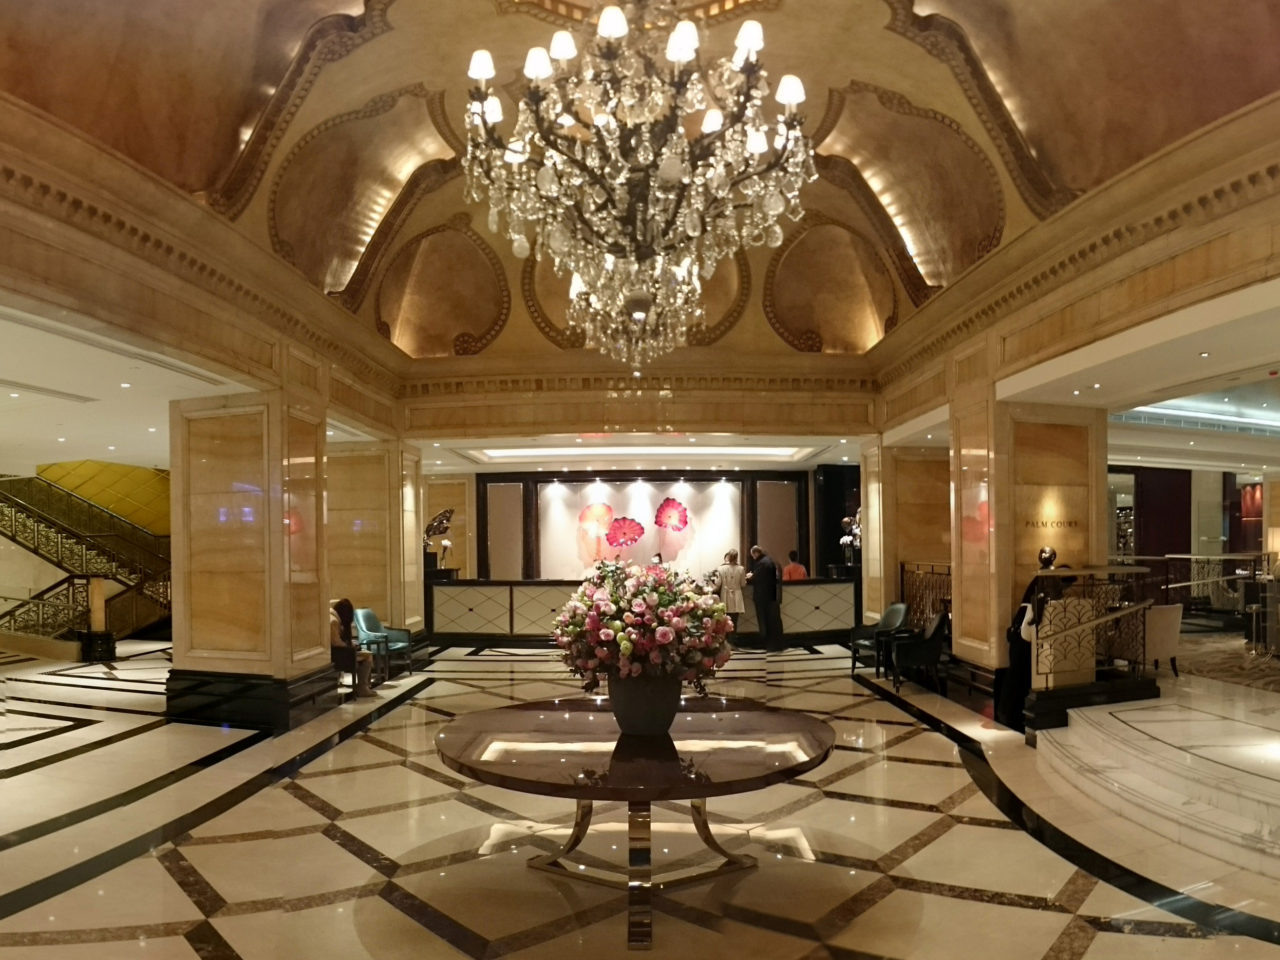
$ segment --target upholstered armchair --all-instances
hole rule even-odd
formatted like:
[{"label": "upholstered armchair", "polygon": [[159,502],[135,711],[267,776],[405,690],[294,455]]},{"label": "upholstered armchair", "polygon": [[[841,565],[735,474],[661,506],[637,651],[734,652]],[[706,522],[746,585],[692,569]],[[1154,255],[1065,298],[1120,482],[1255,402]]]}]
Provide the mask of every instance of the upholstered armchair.
[{"label": "upholstered armchair", "polygon": [[383,677],[391,677],[393,665],[402,664],[408,673],[412,674],[412,644],[409,631],[382,625],[373,610],[368,608],[359,608],[354,611],[354,623],[360,644],[373,653],[376,667]]},{"label": "upholstered armchair", "polygon": [[944,653],[948,652],[950,627],[949,616],[944,612],[939,612],[922,632],[899,631],[891,636],[891,668],[895,692],[900,689],[904,677],[910,669],[916,668],[933,681],[935,689],[940,692],[945,688],[940,667]]},{"label": "upholstered armchair", "polygon": [[[882,660],[887,660],[890,653],[888,646],[890,636],[896,631],[902,629],[907,619],[909,609],[907,603],[892,603],[885,611],[877,623],[854,628],[851,641],[851,673],[856,671],[858,650],[870,650],[874,657],[875,677],[880,678]],[[888,664],[885,662],[885,672],[888,673]]]}]

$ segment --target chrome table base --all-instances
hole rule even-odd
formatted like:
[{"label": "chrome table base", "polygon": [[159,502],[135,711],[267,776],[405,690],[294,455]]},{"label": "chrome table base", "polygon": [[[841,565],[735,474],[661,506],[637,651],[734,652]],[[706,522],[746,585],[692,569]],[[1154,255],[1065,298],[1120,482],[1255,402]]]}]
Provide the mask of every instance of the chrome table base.
[{"label": "chrome table base", "polygon": [[628,865],[626,874],[586,873],[563,861],[583,842],[592,818],[592,800],[578,800],[574,822],[569,836],[556,853],[530,858],[528,866],[562,877],[569,877],[628,891],[628,948],[647,949],[652,946],[652,891],[692,883],[757,866],[755,857],[729,852],[714,838],[707,820],[705,799],[693,799],[691,803],[691,817],[697,834],[704,844],[723,859],[721,863],[696,872],[655,881],[653,877],[651,851],[651,811],[649,801],[628,802]]}]

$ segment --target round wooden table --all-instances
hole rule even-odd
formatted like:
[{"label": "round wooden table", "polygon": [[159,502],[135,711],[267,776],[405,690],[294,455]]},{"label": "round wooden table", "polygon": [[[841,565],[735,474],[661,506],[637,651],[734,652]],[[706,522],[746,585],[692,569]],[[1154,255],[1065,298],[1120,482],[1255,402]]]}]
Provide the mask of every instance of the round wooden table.
[{"label": "round wooden table", "polygon": [[[823,763],[832,749],[835,734],[828,724],[806,714],[768,707],[755,701],[713,697],[685,699],[667,737],[621,737],[605,697],[539,701],[464,715],[448,723],[434,738],[440,758],[448,767],[477,781],[517,791],[575,800],[576,817],[568,839],[556,853],[530,859],[529,866],[561,876],[601,883],[628,890],[628,947],[644,949],[652,944],[652,891],[756,866],[754,858],[725,850],[714,838],[706,817],[706,798],[748,792],[790,779]],[[655,881],[651,860],[651,802],[689,800],[696,834],[723,861],[696,873]],[[583,868],[570,869],[563,860],[582,842],[590,825],[593,801],[625,801],[628,806],[628,861],[626,873],[586,873]]]}]

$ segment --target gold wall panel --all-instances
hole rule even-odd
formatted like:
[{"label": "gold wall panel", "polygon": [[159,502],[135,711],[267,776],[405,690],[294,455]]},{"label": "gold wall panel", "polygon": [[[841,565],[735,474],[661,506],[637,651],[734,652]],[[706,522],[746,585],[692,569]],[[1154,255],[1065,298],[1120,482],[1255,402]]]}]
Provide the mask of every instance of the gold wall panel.
[{"label": "gold wall panel", "polygon": [[992,546],[993,524],[989,470],[992,437],[988,404],[983,403],[953,417],[953,462],[956,466],[956,529],[959,540],[953,553],[953,599],[956,603],[953,632],[956,638],[974,645],[971,650],[978,650],[984,664],[995,665],[999,654],[992,642],[992,613],[990,609],[993,593]]},{"label": "gold wall panel", "polygon": [[895,522],[897,538],[897,558],[899,563],[911,562],[949,563],[951,559],[951,525],[950,462],[943,456],[933,459],[919,459],[900,456],[896,458],[893,494],[896,500]]},{"label": "gold wall panel", "polygon": [[[450,539],[452,546],[440,564],[444,568],[457,569],[459,579],[468,579],[476,576],[470,565],[468,543],[471,535],[468,511],[468,485],[466,480],[438,480],[432,479],[425,482],[423,518],[429,518],[443,510],[452,508],[454,512],[449,531],[443,538]],[[439,542],[442,538],[437,536],[435,548],[438,557],[442,553]]]},{"label": "gold wall panel", "polygon": [[1091,502],[1091,440],[1089,426],[1015,421],[1013,425],[1013,589],[1018,597],[1038,568],[1037,554],[1042,546],[1051,546],[1058,551],[1057,565],[1084,566],[1090,562]]},{"label": "gold wall panel", "polygon": [[321,596],[323,578],[321,564],[323,531],[320,504],[321,481],[319,471],[320,426],[316,422],[289,415],[286,420],[284,476],[284,520],[289,608],[290,648],[294,655],[322,646],[327,636],[327,623],[321,619],[328,598]]},{"label": "gold wall panel", "polygon": [[37,475],[157,535],[166,536],[170,534],[170,477],[168,471],[151,468],[92,460],[82,460],[39,465]]}]

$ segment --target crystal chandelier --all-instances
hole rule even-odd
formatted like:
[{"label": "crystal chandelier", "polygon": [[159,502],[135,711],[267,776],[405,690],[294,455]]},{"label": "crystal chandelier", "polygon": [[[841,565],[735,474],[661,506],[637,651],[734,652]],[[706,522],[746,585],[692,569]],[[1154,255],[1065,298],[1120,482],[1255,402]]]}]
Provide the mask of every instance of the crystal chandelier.
[{"label": "crystal chandelier", "polygon": [[467,120],[467,200],[490,202],[489,228],[497,234],[504,224],[516,258],[551,256],[557,275],[571,274],[568,324],[584,334],[586,344],[638,370],[640,365],[685,344],[690,329],[703,321],[701,287],[719,263],[745,246],[779,246],[784,239],[779,217],[801,218],[800,188],[815,177],[812,144],[802,131],[803,84],[795,75],[781,77],[775,95],[783,113],[766,117],[767,76],[757,60],[765,41],[758,21],[743,21],[733,55],[703,65],[697,23],[680,19],[673,0],[637,0],[626,8],[604,5],[595,18],[595,32],[579,45],[569,31],[556,31],[548,48],[532,47],[524,64],[525,85],[510,138],[498,132],[504,111],[491,86],[496,71],[489,51],[477,50],[470,61],[471,88]]}]

